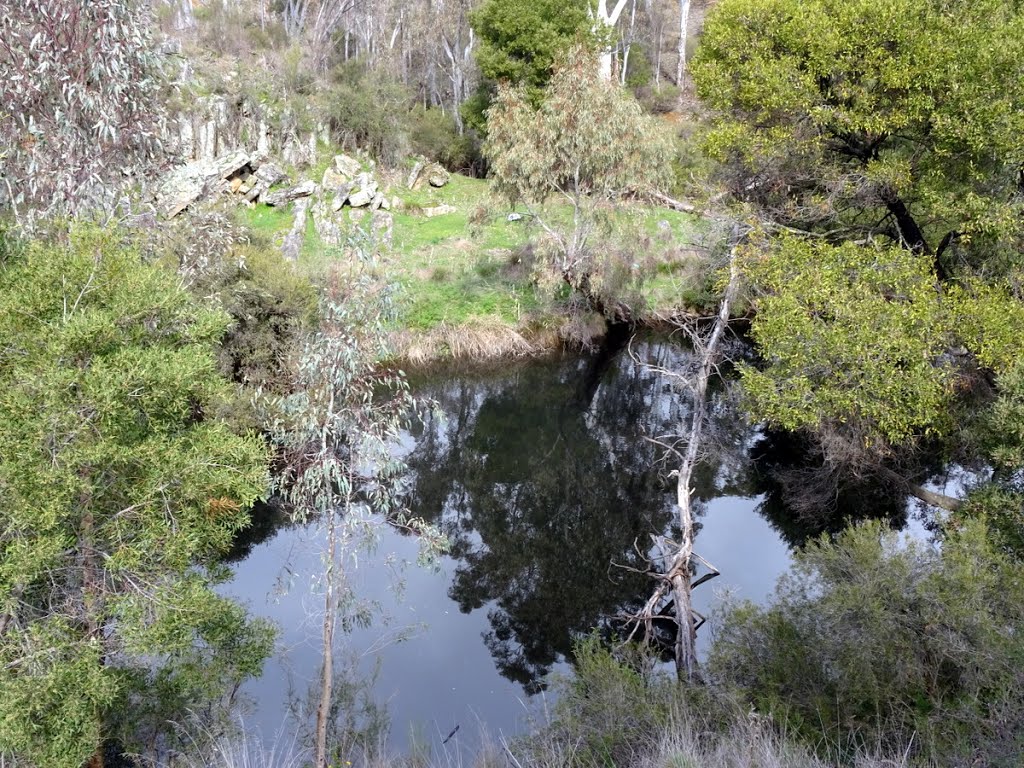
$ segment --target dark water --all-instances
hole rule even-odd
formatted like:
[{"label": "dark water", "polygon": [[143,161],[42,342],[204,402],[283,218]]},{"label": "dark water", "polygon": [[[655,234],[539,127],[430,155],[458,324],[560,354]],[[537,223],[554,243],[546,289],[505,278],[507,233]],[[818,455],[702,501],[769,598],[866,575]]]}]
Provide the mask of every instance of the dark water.
[{"label": "dark water", "polygon": [[[377,602],[389,619],[348,633],[341,642],[363,676],[377,671],[372,694],[386,705],[392,724],[389,745],[399,751],[424,743],[437,755],[442,741],[457,724],[461,728],[448,747],[473,748],[482,732],[513,734],[544,715],[546,676],[568,667],[573,641],[596,628],[612,632],[615,616],[636,608],[649,594],[651,582],[639,572],[654,533],[672,535],[674,482],[665,449],[686,424],[690,403],[669,377],[651,366],[684,371],[691,358],[686,349],[666,342],[642,342],[613,359],[570,358],[512,367],[486,374],[449,376],[421,382],[418,392],[437,401],[438,413],[410,434],[401,449],[408,454],[410,511],[440,526],[453,546],[434,570],[399,564],[417,559],[417,543],[412,537],[382,526],[376,552],[348,562],[360,595]],[[695,591],[695,608],[709,615],[725,594],[762,602],[790,563],[790,546],[831,525],[829,521],[801,519],[785,511],[774,469],[803,460],[800,447],[745,425],[719,382],[713,401],[710,448],[696,478],[700,529],[694,548],[723,574]],[[295,730],[287,721],[287,700],[301,697],[319,672],[316,532],[282,527],[238,564],[230,591],[282,626],[281,652],[245,691],[257,703],[246,724],[267,734]],[[901,526],[906,517],[906,504],[898,499],[880,511]],[[396,581],[405,583],[400,598],[391,590]]]}]

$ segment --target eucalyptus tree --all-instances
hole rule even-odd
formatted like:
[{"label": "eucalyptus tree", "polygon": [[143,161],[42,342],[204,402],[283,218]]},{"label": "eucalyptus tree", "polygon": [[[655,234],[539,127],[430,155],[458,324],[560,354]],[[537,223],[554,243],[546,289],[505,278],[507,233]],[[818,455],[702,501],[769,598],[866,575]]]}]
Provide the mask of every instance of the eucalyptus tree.
[{"label": "eucalyptus tree", "polygon": [[161,148],[159,130],[162,107],[160,98],[161,62],[153,35],[150,4],[141,0],[0,0],[0,165],[0,204],[13,208],[16,215],[27,220],[39,212],[70,213],[99,206],[108,209],[117,201],[117,193],[147,174]]},{"label": "eucalyptus tree", "polygon": [[522,204],[546,236],[542,246],[545,271],[583,297],[591,308],[615,321],[631,321],[635,311],[620,296],[621,288],[638,277],[632,269],[635,253],[612,259],[599,248],[601,236],[610,233],[613,214],[624,210],[630,200],[649,196],[668,184],[669,170],[664,158],[671,156],[668,138],[656,119],[645,114],[630,93],[599,76],[592,52],[585,46],[575,46],[568,54],[565,63],[557,68],[538,106],[532,105],[527,88],[503,86],[488,114],[488,138],[485,146],[495,193],[511,204]]},{"label": "eucalyptus tree", "polygon": [[217,416],[233,395],[229,384],[218,375],[213,346],[227,326],[227,315],[199,306],[170,273],[143,264],[115,233],[79,228],[65,242],[14,247],[8,239],[0,243],[0,526],[0,754],[10,752],[29,765],[75,768],[102,765],[104,743],[113,738],[128,746],[146,731],[167,734],[169,721],[231,692],[244,677],[257,673],[273,636],[262,624],[249,624],[242,609],[212,589],[224,574],[215,561],[249,520],[247,507],[268,488],[267,453],[259,436],[236,436]]},{"label": "eucalyptus tree", "polygon": [[323,659],[314,734],[315,767],[322,768],[333,763],[332,746],[328,741],[333,701],[335,639],[339,625],[366,624],[371,617],[348,581],[349,570],[357,561],[359,551],[372,544],[381,519],[429,533],[427,528],[407,518],[400,506],[403,463],[395,456],[395,446],[416,405],[403,373],[390,366],[387,328],[393,317],[392,290],[381,284],[371,269],[370,258],[357,243],[349,266],[338,266],[328,278],[322,297],[319,328],[309,335],[301,353],[292,394],[267,400],[267,416],[281,462],[274,484],[291,506],[297,522],[318,522],[323,532],[323,572],[319,580],[323,601],[321,636]]}]

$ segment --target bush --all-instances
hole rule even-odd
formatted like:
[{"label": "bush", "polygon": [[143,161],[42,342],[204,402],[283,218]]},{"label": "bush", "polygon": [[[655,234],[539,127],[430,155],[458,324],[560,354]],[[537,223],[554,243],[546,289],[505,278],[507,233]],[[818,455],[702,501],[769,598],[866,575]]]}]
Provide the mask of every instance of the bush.
[{"label": "bush", "polygon": [[407,117],[410,96],[403,86],[376,72],[368,71],[361,63],[353,62],[336,67],[332,75],[333,83],[327,96],[327,119],[333,134],[341,144],[351,149],[362,148],[386,165],[395,166],[409,153],[409,130]]},{"label": "bush", "polygon": [[[715,687],[688,687],[650,670],[650,658],[623,659],[606,650],[593,636],[576,645],[574,677],[562,682],[551,723],[511,746],[519,765],[541,768],[746,768],[825,768],[834,762],[816,758],[809,748],[790,739],[769,717],[758,715]],[[899,768],[908,764],[903,759],[889,760],[866,751],[856,754],[857,768]]]},{"label": "bush", "polygon": [[896,535],[879,523],[866,523],[841,534],[835,541],[820,539],[798,554],[792,573],[781,581],[773,603],[764,609],[745,603],[726,613],[710,657],[713,677],[739,691],[760,711],[769,714],[813,745],[830,744],[849,754],[868,745],[896,749],[912,742],[920,757],[948,763],[954,758],[984,755],[996,765],[1018,758],[1024,748],[1024,639],[1019,631],[1024,619],[1024,577],[1019,566],[993,548],[982,525],[972,523],[947,537],[940,549],[911,541],[901,546]]},{"label": "bush", "polygon": [[648,112],[655,114],[666,114],[672,112],[678,104],[680,92],[676,86],[668,84],[657,85],[644,85],[635,89],[635,95],[637,99]]},{"label": "bush", "polygon": [[465,172],[474,169],[480,163],[480,147],[473,134],[467,133],[459,134],[454,119],[437,108],[426,109],[418,108],[409,115],[411,147],[414,152],[440,163],[448,169],[455,172]]},{"label": "bush", "polygon": [[669,723],[676,687],[666,680],[653,678],[637,670],[647,664],[627,664],[613,656],[595,635],[577,642],[574,651],[575,667],[573,677],[557,681],[558,698],[552,721],[547,727],[520,742],[519,750],[530,758],[524,764],[544,765],[559,762],[551,758],[556,755],[569,756],[565,763],[582,766],[623,766],[634,764],[657,741],[658,735]]},{"label": "bush", "polygon": [[297,274],[276,250],[248,244],[249,236],[228,218],[216,213],[188,214],[175,224],[169,225],[147,245],[150,255],[178,271],[192,292],[216,303],[231,316],[232,323],[219,345],[218,356],[221,372],[237,383],[283,393],[291,379],[289,356],[300,346],[303,333],[316,319],[317,293],[310,281]]}]

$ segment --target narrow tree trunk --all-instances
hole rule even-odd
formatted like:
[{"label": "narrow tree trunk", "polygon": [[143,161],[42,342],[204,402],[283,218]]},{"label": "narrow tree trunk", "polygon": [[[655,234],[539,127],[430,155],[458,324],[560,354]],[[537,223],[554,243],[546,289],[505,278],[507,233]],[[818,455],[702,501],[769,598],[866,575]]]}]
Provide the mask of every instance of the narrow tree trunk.
[{"label": "narrow tree trunk", "polygon": [[687,39],[688,19],[690,8],[690,0],[680,0],[680,20],[679,31],[678,56],[676,82],[677,86],[682,90],[683,86],[683,79],[686,67],[686,47]]},{"label": "narrow tree trunk", "polygon": [[315,768],[328,768],[327,741],[327,729],[331,705],[333,682],[333,652],[337,602],[336,598],[337,562],[337,513],[332,509],[329,514],[328,533],[328,559],[326,576],[322,633],[323,660],[320,699],[317,711],[315,739]]},{"label": "narrow tree trunk", "polygon": [[633,0],[631,7],[630,25],[628,38],[625,42],[620,75],[620,82],[625,87],[628,74],[628,68],[631,49],[635,33],[636,15],[636,0]]},{"label": "narrow tree trunk", "polygon": [[707,387],[719,361],[721,344],[730,316],[730,309],[739,285],[739,273],[735,247],[731,257],[729,282],[720,304],[718,315],[710,337],[702,352],[702,362],[693,386],[693,404],[686,451],[677,477],[677,500],[682,538],[670,573],[678,629],[675,652],[677,675],[680,680],[693,681],[697,678],[696,635],[691,599],[691,582],[690,565],[693,554],[692,474],[699,459],[701,441],[708,410]]}]

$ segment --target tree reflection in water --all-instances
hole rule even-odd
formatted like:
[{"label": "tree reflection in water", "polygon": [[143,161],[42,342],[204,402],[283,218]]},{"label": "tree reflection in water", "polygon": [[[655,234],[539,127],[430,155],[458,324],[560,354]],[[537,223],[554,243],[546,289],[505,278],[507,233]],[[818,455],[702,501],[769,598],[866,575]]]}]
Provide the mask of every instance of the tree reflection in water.
[{"label": "tree reflection in water", "polygon": [[[419,393],[435,398],[446,417],[426,420],[409,460],[412,480],[410,506],[414,512],[441,526],[451,540],[456,570],[448,595],[466,612],[487,607],[491,628],[484,638],[502,674],[534,693],[554,664],[570,655],[573,640],[614,615],[642,603],[652,586],[648,577],[616,565],[643,570],[645,564],[635,548],[648,549],[651,535],[669,533],[675,484],[667,475],[663,448],[647,438],[671,434],[681,422],[689,405],[666,378],[621,354],[598,377],[590,366],[603,364],[601,360],[571,359],[529,364],[497,375],[459,378],[422,387]],[[704,466],[698,496],[704,501],[723,493],[743,494],[744,471],[722,472],[720,458]],[[636,356],[674,370],[682,366],[689,352],[664,342],[635,344]],[[744,454],[749,431],[720,429],[733,437],[732,457]],[[715,408],[716,420],[737,424],[735,414],[726,402]]]}]

